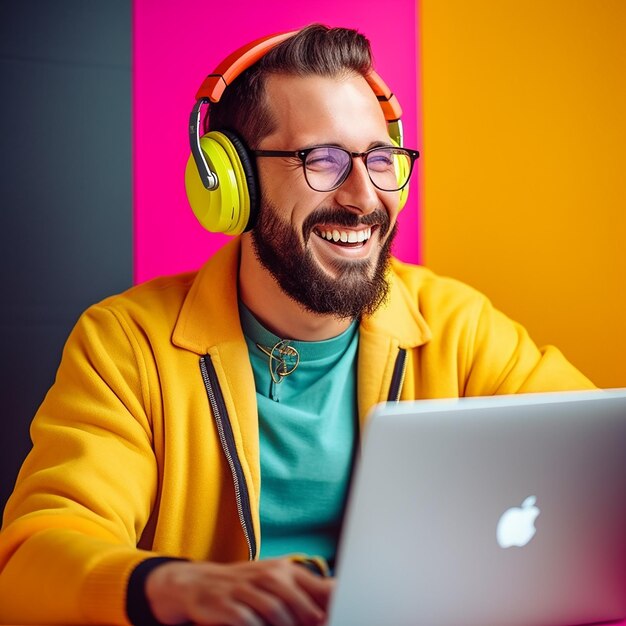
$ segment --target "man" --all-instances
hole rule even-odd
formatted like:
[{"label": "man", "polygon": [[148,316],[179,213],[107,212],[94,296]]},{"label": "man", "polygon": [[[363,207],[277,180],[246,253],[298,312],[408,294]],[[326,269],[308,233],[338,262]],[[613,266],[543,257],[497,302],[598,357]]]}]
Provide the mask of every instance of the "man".
[{"label": "man", "polygon": [[[226,89],[229,96],[210,110],[211,128],[238,132],[255,157],[261,200],[257,225],[216,254],[198,273],[158,279],[89,308],[68,339],[56,381],[32,424],[33,451],[27,458],[6,511],[0,543],[0,620],[7,622],[283,625],[323,623],[333,584],[325,564],[334,557],[356,442],[368,410],[379,401],[588,388],[593,386],[552,347],[539,352],[522,328],[494,310],[486,299],[469,288],[389,258],[402,193],[415,153],[393,147],[379,102],[366,78],[372,67],[368,41],[355,31],[312,26],[277,45]],[[395,154],[407,162],[398,171]]]}]

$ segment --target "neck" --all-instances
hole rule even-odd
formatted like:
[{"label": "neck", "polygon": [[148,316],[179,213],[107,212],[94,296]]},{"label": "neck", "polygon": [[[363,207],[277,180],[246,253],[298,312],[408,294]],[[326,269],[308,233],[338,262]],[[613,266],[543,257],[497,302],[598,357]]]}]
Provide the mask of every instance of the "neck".
[{"label": "neck", "polygon": [[239,273],[239,296],[244,304],[267,329],[279,337],[303,341],[320,341],[337,336],[347,329],[353,320],[347,319],[339,319],[331,315],[322,315],[307,310],[289,296],[282,290],[268,270],[263,267],[255,255],[250,234],[246,233],[242,237],[241,253]]}]

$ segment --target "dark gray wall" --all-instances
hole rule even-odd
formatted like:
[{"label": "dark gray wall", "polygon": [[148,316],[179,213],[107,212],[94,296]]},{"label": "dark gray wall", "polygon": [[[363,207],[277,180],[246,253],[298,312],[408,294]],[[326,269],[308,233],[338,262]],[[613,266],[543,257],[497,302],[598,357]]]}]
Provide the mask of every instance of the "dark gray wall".
[{"label": "dark gray wall", "polygon": [[65,339],[78,316],[91,303],[130,286],[132,279],[131,150],[130,118],[131,60],[131,0],[0,0],[0,134],[2,162],[0,169],[0,261],[2,268],[2,301],[0,307],[0,395],[3,404],[0,419],[0,511],[10,493],[21,462],[30,447],[28,425],[54,377]]}]

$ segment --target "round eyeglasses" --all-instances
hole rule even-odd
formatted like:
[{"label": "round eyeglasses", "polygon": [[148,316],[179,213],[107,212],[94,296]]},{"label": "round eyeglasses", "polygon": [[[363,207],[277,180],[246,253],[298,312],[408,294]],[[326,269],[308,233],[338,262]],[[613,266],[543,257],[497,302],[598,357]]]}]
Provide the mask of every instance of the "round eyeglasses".
[{"label": "round eyeglasses", "polygon": [[364,162],[370,179],[374,186],[383,191],[399,191],[408,183],[415,161],[420,156],[418,151],[392,146],[375,147],[363,152],[352,152],[337,146],[322,145],[295,151],[265,150],[256,150],[252,153],[258,157],[295,157],[301,160],[307,184],[314,190],[320,192],[329,192],[335,190],[344,183],[352,170],[354,158],[361,158]]}]

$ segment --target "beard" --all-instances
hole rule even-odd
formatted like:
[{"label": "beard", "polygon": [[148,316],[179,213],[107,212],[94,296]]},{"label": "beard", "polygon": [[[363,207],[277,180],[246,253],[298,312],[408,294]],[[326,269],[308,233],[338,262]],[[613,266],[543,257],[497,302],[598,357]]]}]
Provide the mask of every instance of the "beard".
[{"label": "beard", "polygon": [[[386,275],[391,254],[391,246],[397,232],[397,223],[385,239],[391,223],[387,212],[380,208],[362,217],[343,209],[320,208],[311,213],[303,223],[302,232],[304,244],[290,223],[279,218],[279,209],[263,198],[255,229],[251,233],[253,246],[257,259],[269,272],[283,291],[307,310],[317,314],[332,315],[341,319],[353,319],[372,314],[386,299],[389,287]],[[333,276],[327,274],[319,265],[307,244],[315,226],[328,223],[354,228],[365,225],[379,227],[379,241],[383,241],[377,259],[353,260],[338,259],[332,264]]]}]

